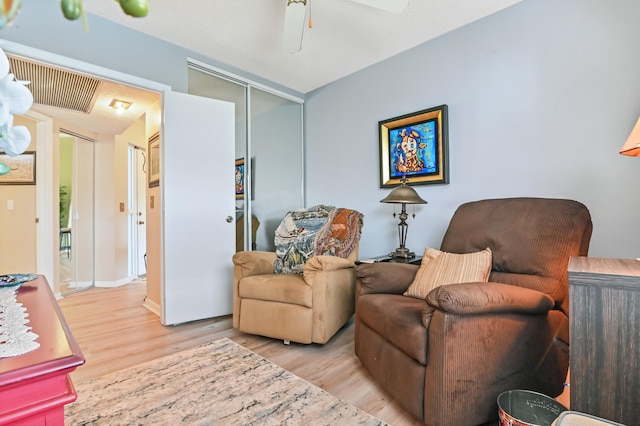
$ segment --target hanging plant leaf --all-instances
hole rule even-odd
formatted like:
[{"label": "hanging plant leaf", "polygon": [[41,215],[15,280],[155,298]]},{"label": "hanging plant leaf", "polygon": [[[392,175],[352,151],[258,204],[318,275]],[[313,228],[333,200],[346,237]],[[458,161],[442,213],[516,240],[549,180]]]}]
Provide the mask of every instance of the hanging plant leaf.
[{"label": "hanging plant leaf", "polygon": [[10,168],[7,164],[0,162],[0,177],[9,173],[11,169]]},{"label": "hanging plant leaf", "polygon": [[119,2],[122,9],[126,14],[135,17],[143,17],[147,16],[149,9],[149,5],[148,0],[120,0]]},{"label": "hanging plant leaf", "polygon": [[60,4],[62,12],[65,18],[69,20],[75,20],[79,18],[82,14],[82,0],[61,0]]}]

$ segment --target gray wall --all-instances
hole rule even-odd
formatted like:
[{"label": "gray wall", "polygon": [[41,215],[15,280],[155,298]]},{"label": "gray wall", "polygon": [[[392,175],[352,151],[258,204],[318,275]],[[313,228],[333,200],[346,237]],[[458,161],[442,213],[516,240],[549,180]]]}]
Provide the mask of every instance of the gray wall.
[{"label": "gray wall", "polygon": [[[640,113],[640,62],[637,58],[640,29],[635,18],[640,15],[640,2],[631,0],[526,0],[516,5],[308,94],[305,110],[307,205],[322,203],[355,208],[366,214],[360,255],[368,257],[392,250],[397,246],[396,219],[392,218],[393,206],[378,202],[390,192],[379,188],[378,121],[442,104],[449,104],[450,164],[451,184],[415,187],[430,204],[415,207],[416,219],[410,219],[408,247],[420,252],[425,246],[438,246],[454,209],[462,202],[488,197],[521,196],[568,197],[584,202],[592,212],[594,227],[591,256],[640,257],[640,229],[637,225],[640,200],[636,185],[640,180],[640,160],[617,154]],[[268,84],[263,79],[90,15],[88,33],[79,21],[69,22],[62,17],[57,0],[31,0],[24,2],[14,26],[0,30],[1,38],[172,86],[175,91],[187,92],[187,56]],[[287,88],[275,87],[298,96]]]},{"label": "gray wall", "polygon": [[425,246],[438,246],[456,207],[463,202],[485,198],[519,196],[559,197],[580,200],[590,209],[594,224],[590,255],[606,257],[640,257],[640,196],[637,185],[640,180],[640,159],[617,154],[640,114],[640,61],[637,56],[640,39],[640,2],[631,0],[527,0],[306,95],[307,204],[328,203],[358,209],[366,215],[360,252],[362,258],[386,253],[399,245],[392,205],[379,203],[390,191],[379,187],[378,121],[443,104],[449,105],[450,184],[416,186],[418,193],[430,203],[415,207],[416,219],[409,219],[408,247],[421,253]]}]

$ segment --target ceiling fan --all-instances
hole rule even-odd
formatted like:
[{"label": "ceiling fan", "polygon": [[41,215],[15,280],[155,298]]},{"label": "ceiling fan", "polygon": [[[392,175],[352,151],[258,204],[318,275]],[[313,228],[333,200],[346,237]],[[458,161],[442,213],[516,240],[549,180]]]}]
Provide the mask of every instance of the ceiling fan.
[{"label": "ceiling fan", "polygon": [[[311,0],[286,0],[286,5],[283,38],[283,44],[286,52],[295,53],[301,51],[303,34],[306,19],[307,7]],[[409,0],[349,0],[351,1],[392,13],[400,13],[405,9],[408,4]],[[312,26],[310,20],[309,26]]]}]

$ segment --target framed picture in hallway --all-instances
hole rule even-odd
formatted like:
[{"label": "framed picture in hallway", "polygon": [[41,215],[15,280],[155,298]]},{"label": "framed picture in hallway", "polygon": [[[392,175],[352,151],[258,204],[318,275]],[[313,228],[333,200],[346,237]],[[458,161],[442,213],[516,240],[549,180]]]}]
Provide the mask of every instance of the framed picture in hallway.
[{"label": "framed picture in hallway", "polygon": [[149,163],[148,180],[148,184],[149,188],[159,186],[160,172],[160,144],[159,133],[157,133],[151,137],[148,144],[148,159]]},{"label": "framed picture in hallway", "polygon": [[385,120],[379,122],[380,164],[380,187],[394,187],[400,185],[402,177],[406,176],[409,185],[435,184],[449,184],[448,161],[448,118],[447,105],[441,105],[413,113]]},{"label": "framed picture in hallway", "polygon": [[0,175],[0,185],[35,185],[36,181],[36,160],[34,151],[27,151],[22,154],[15,156],[10,156],[4,152],[0,152],[0,169],[4,174]]},{"label": "framed picture in hallway", "polygon": [[236,199],[244,199],[245,189],[245,162],[244,158],[240,158],[235,161],[235,195]]}]

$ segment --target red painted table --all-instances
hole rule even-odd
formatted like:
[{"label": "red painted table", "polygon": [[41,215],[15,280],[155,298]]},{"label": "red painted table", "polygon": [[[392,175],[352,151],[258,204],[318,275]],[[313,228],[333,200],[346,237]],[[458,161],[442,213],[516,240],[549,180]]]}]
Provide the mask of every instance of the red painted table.
[{"label": "red painted table", "polygon": [[85,362],[79,347],[74,339],[55,299],[47,281],[42,275],[36,280],[22,284],[17,293],[17,300],[27,308],[29,325],[39,337],[36,341],[40,343],[40,347],[28,353],[14,357],[0,358],[0,425],[64,425],[64,405],[76,400],[76,394],[69,374]]}]

